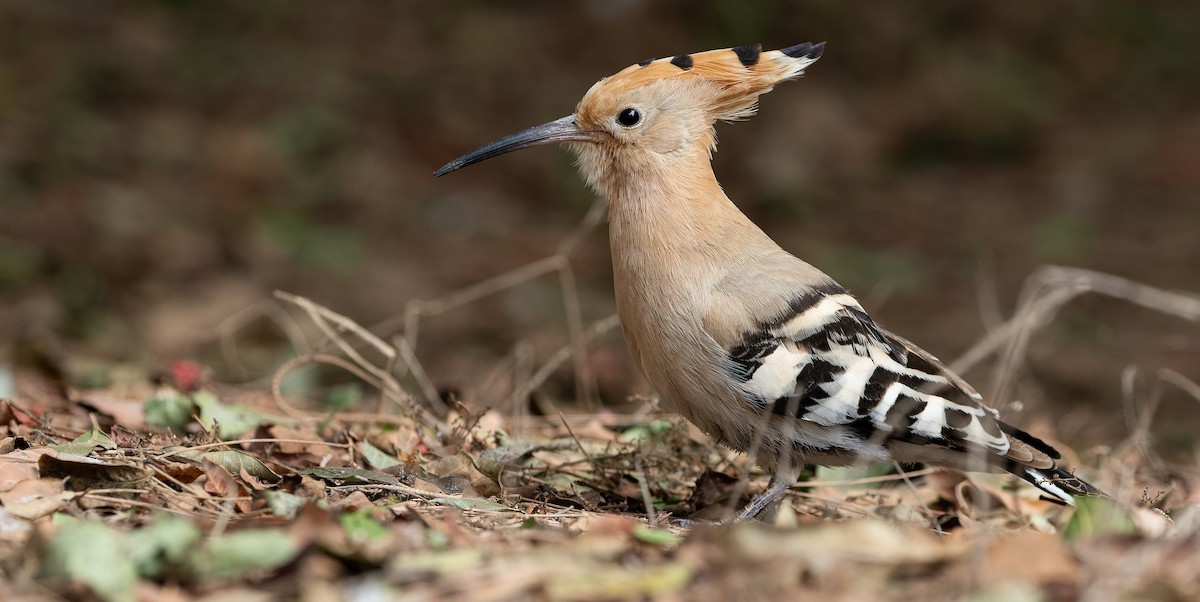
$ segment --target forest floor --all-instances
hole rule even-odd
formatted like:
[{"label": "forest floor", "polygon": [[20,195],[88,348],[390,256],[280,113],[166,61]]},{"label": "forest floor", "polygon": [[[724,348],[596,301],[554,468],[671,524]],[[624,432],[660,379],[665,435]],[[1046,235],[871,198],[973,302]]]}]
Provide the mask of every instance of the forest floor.
[{"label": "forest floor", "polygon": [[[391,599],[549,600],[698,599],[792,599],[805,594],[836,600],[1110,600],[1133,599],[1192,600],[1200,598],[1200,481],[1197,469],[1157,459],[1148,444],[1154,393],[1131,392],[1131,435],[1118,445],[1076,453],[1081,473],[1116,499],[1084,499],[1074,508],[1055,505],[1009,477],[896,466],[817,468],[796,484],[781,505],[756,521],[716,526],[766,483],[766,475],[647,400],[630,415],[601,411],[563,413],[535,395],[532,412],[471,411],[451,396],[409,394],[396,376],[402,353],[350,320],[306,299],[279,293],[278,300],[315,325],[313,349],[282,365],[270,381],[232,387],[211,381],[204,365],[177,361],[168,375],[114,374],[104,389],[76,389],[37,373],[8,374],[18,392],[0,406],[0,565],[8,600]],[[304,367],[316,364],[347,370],[375,389],[337,389],[323,406],[304,407]],[[1167,371],[1158,378],[1196,395],[1195,384]]]}]

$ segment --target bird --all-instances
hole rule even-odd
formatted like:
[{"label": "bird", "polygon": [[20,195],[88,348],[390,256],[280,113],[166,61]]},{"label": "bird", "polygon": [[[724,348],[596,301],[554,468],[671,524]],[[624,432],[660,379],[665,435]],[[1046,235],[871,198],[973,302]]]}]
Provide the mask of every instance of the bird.
[{"label": "bird", "polygon": [[1044,500],[1074,506],[1074,497],[1103,494],[1060,464],[1061,453],[1043,440],[1005,422],[974,388],[930,353],[877,324],[854,296],[823,272],[784,250],[737,208],[719,185],[710,162],[716,147],[715,124],[746,119],[757,112],[760,97],[780,83],[801,77],[824,53],[824,41],[765,51],[759,44],[644,60],[598,81],[584,95],[571,115],[501,138],[458,157],[436,171],[438,177],[491,158],[536,145],[564,142],[574,153],[583,179],[609,205],[609,234],[617,311],[627,349],[668,410],[676,411],[714,439],[753,458],[773,480],[736,515],[735,521],[758,516],[797,481],[805,464],[833,466],[884,462],[919,463],[966,471],[1008,471],[1039,489]]}]

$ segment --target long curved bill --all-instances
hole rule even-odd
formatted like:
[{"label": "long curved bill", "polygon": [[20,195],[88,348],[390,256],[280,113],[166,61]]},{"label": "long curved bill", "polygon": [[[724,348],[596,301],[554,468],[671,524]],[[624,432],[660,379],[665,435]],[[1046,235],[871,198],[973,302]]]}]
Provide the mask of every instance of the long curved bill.
[{"label": "long curved bill", "polygon": [[594,141],[594,134],[581,130],[576,123],[574,114],[560,119],[525,130],[484,145],[453,160],[436,171],[435,175],[439,177],[468,166],[506,153],[537,145],[560,142],[583,141]]}]

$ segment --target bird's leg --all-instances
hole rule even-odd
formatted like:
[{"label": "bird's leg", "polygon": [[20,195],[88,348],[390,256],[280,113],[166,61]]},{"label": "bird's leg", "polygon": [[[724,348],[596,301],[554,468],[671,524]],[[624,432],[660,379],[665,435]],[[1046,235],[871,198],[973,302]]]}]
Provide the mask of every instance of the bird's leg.
[{"label": "bird's leg", "polygon": [[776,474],[772,479],[767,489],[753,498],[742,511],[737,514],[730,522],[737,522],[756,517],[794,484],[796,479],[786,474]]},{"label": "bird's leg", "polygon": [[779,460],[767,489],[761,493],[753,497],[746,507],[728,522],[734,523],[756,517],[791,487],[798,479],[800,475],[799,467],[788,459]]},{"label": "bird's leg", "polygon": [[765,491],[755,496],[738,514],[731,518],[715,522],[687,519],[672,519],[671,523],[676,527],[691,528],[701,524],[710,524],[721,525],[738,523],[755,517],[768,507],[794,483],[795,479],[782,479],[775,475]]},{"label": "bird's leg", "polygon": [[671,524],[677,527],[686,528],[691,528],[700,524],[713,524],[717,525],[732,524],[756,517],[791,487],[799,479],[799,472],[796,468],[784,465],[778,468],[766,490],[755,496],[738,514],[731,518],[715,522],[687,519],[672,519]]}]

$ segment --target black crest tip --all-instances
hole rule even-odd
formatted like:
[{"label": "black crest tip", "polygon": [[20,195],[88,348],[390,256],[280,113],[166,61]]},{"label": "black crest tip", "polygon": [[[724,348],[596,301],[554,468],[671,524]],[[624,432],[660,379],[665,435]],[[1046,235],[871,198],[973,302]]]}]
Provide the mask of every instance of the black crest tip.
[{"label": "black crest tip", "polygon": [[825,46],[825,42],[817,43],[804,43],[781,49],[780,52],[792,58],[807,58],[813,60],[820,58],[823,52]]},{"label": "black crest tip", "polygon": [[685,55],[677,55],[671,59],[671,64],[685,71],[691,69],[694,63],[693,58],[689,55],[683,54]]},{"label": "black crest tip", "polygon": [[733,48],[732,50],[736,55],[743,66],[750,67],[754,65],[758,62],[762,49],[761,43]]}]

